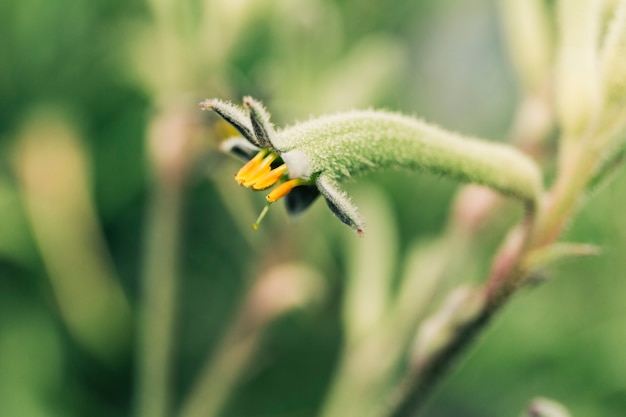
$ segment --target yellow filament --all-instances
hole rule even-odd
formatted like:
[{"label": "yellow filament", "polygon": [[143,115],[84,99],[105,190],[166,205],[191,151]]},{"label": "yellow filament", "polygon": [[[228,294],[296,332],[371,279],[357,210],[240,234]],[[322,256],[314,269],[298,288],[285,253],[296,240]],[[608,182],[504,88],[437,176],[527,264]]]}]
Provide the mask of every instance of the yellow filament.
[{"label": "yellow filament", "polygon": [[277,187],[271,192],[267,195],[266,199],[270,204],[278,200],[288,194],[291,190],[297,186],[302,184],[303,180],[298,178],[296,179],[289,180],[281,184]]},{"label": "yellow filament", "polygon": [[255,171],[259,165],[262,161],[266,153],[264,149],[260,151],[249,161],[237,172],[235,179],[241,186],[251,172]]},{"label": "yellow filament", "polygon": [[254,184],[252,184],[252,188],[256,190],[262,190],[270,187],[274,185],[287,171],[287,167],[284,163],[278,167],[270,171],[262,177],[258,178]]},{"label": "yellow filament", "polygon": [[249,187],[256,183],[258,180],[270,172],[271,168],[271,163],[277,158],[277,154],[269,153],[257,166],[257,167],[248,174],[241,185],[245,187]]}]

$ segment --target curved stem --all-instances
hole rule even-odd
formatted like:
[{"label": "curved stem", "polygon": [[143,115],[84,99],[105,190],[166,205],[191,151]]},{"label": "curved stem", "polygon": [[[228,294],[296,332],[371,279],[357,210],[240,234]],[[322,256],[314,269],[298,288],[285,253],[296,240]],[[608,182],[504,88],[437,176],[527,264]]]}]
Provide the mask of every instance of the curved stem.
[{"label": "curved stem", "polygon": [[484,298],[483,309],[469,321],[456,330],[455,334],[450,343],[423,362],[407,377],[404,383],[402,399],[397,405],[390,417],[405,417],[413,415],[424,406],[425,402],[429,399],[429,395],[456,360],[469,348],[474,340],[485,328],[493,317],[522,284],[525,273],[519,266],[534,226],[535,212],[529,211],[521,228],[513,231],[496,257],[490,276],[482,290]]},{"label": "curved stem", "polygon": [[293,126],[278,133],[273,143],[282,153],[290,173],[300,172],[304,177],[317,173],[338,181],[364,173],[386,168],[404,168],[441,175],[452,179],[484,185],[499,192],[519,199],[532,207],[538,203],[542,190],[542,180],[540,170],[532,160],[512,146],[470,138],[446,131],[413,118],[394,113],[373,111],[356,111],[326,116]]},{"label": "curved stem", "polygon": [[525,257],[529,250],[550,244],[558,238],[567,222],[573,213],[597,161],[595,154],[579,146],[564,165],[546,202],[540,208],[539,213],[529,210],[521,228],[512,232],[495,258],[490,276],[483,288],[485,299],[484,309],[471,320],[458,329],[452,341],[430,358],[410,376],[405,398],[391,416],[396,417],[403,417],[412,415],[422,408],[430,393],[446,371],[470,345],[487,325],[492,317],[501,309],[524,283],[528,275],[522,265]]},{"label": "curved stem", "polygon": [[409,387],[405,394],[404,400],[399,405],[390,415],[390,417],[403,417],[414,416],[418,411],[422,409],[437,384],[446,374],[446,370],[450,368],[455,360],[459,357],[488,323],[493,315],[492,312],[487,310],[473,321],[467,325],[457,333],[454,343],[449,344],[428,362],[410,377],[405,385]]}]

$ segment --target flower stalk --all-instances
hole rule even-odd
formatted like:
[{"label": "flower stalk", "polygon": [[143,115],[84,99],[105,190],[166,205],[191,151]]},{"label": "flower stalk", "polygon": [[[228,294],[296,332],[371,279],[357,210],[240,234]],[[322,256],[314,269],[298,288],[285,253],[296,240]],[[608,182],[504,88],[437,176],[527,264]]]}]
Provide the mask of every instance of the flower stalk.
[{"label": "flower stalk", "polygon": [[[224,150],[247,161],[234,178],[241,185],[258,191],[277,186],[266,198],[269,205],[285,197],[289,214],[297,215],[309,206],[318,195],[322,195],[332,212],[343,222],[360,234],[364,231],[365,223],[357,209],[340,186],[341,182],[366,173],[384,169],[401,168],[444,176],[454,180],[484,185],[521,201],[528,210],[534,212],[542,193],[542,180],[540,171],[533,161],[512,147],[503,144],[491,143],[449,132],[414,118],[385,111],[354,111],[321,117],[280,130],[275,129],[267,112],[260,103],[247,96],[244,100],[245,110],[216,99],[200,103],[202,109],[213,110],[233,126],[244,137],[228,139],[223,145]],[[252,227],[256,228],[267,211],[267,206]]]}]

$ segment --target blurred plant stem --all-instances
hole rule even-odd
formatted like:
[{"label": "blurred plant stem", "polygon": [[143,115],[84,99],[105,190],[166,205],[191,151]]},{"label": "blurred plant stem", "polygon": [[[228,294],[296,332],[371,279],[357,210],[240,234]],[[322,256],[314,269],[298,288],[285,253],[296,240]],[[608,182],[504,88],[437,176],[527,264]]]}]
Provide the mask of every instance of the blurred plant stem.
[{"label": "blurred plant stem", "polygon": [[172,378],[171,359],[173,343],[173,330],[176,308],[180,242],[180,229],[182,198],[189,167],[192,133],[190,129],[191,123],[185,108],[168,107],[154,117],[148,132],[148,147],[154,182],[149,203],[145,231],[145,255],[139,307],[137,354],[137,391],[135,415],[139,417],[163,417],[171,414],[171,391],[170,382]]},{"label": "blurred plant stem", "polygon": [[208,358],[199,373],[198,378],[188,395],[183,401],[179,417],[213,417],[219,415],[236,388],[239,381],[249,367],[260,344],[263,335],[272,321],[291,310],[302,307],[321,295],[322,277],[315,271],[301,264],[282,264],[271,268],[256,279],[231,323],[227,328],[227,333],[221,340],[212,358]]},{"label": "blurred plant stem", "polygon": [[237,383],[248,367],[258,347],[264,328],[251,322],[252,317],[248,317],[249,313],[244,308],[227,327],[227,333],[220,341],[212,358],[207,360],[201,369],[197,380],[181,406],[180,417],[212,417],[219,414],[232,394]]},{"label": "blurred plant stem", "polygon": [[110,363],[117,361],[130,342],[130,328],[131,312],[126,298],[117,278],[101,232],[94,206],[91,200],[87,159],[77,134],[63,116],[43,109],[28,120],[18,137],[18,142],[14,154],[14,162],[24,201],[32,229],[47,271],[59,311],[71,334],[83,347],[103,361]]},{"label": "blurred plant stem", "polygon": [[167,0],[149,0],[152,21],[136,26],[129,56],[142,83],[148,88],[156,105],[168,104],[152,121],[148,136],[151,164],[154,176],[152,195],[149,203],[145,231],[144,269],[141,285],[142,293],[139,310],[137,354],[137,378],[135,412],[136,417],[162,417],[172,415],[171,394],[173,333],[177,306],[177,288],[179,263],[181,210],[183,194],[193,155],[199,155],[198,149],[192,149],[195,140],[196,106],[188,102],[180,103],[180,98],[209,82],[221,81],[227,58],[237,37],[241,35],[246,22],[254,16],[255,7],[243,3],[233,10],[233,3],[211,1],[200,4]]},{"label": "blurred plant stem", "polygon": [[321,415],[325,417],[376,415],[385,415],[388,410],[389,387],[394,385],[397,370],[401,368],[409,344],[419,323],[438,292],[443,289],[447,277],[456,273],[459,266],[466,266],[471,246],[466,244],[463,234],[451,228],[440,237],[431,241],[415,243],[406,257],[406,262],[403,266],[399,288],[393,289],[395,263],[393,257],[396,251],[391,243],[396,241],[396,227],[392,223],[391,208],[386,206],[384,197],[371,188],[359,193],[368,221],[368,239],[350,241],[350,267],[348,274],[343,316],[346,338],[338,367]]}]

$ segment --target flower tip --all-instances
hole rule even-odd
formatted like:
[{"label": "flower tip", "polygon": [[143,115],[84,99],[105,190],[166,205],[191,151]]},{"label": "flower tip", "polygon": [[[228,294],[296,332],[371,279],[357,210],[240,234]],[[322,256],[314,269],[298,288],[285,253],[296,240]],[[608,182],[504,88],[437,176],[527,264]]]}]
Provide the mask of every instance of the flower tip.
[{"label": "flower tip", "polygon": [[236,175],[234,178],[235,180],[238,184],[243,186],[244,182],[245,182],[245,178],[244,178],[240,175]]},{"label": "flower tip", "polygon": [[208,100],[208,99],[199,103],[199,108],[200,106],[201,110],[211,110],[213,107],[213,100]]},{"label": "flower tip", "polygon": [[359,228],[355,230],[357,231],[356,232],[359,237],[359,238],[363,238],[364,236],[364,229],[360,228]]}]

